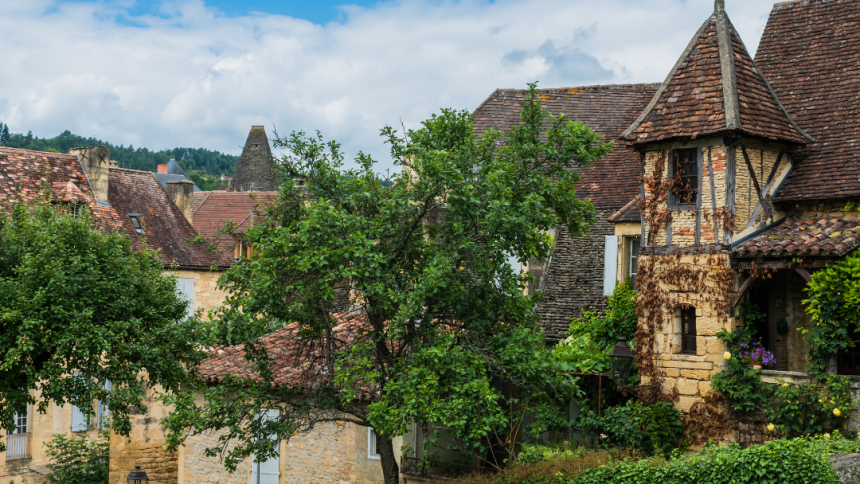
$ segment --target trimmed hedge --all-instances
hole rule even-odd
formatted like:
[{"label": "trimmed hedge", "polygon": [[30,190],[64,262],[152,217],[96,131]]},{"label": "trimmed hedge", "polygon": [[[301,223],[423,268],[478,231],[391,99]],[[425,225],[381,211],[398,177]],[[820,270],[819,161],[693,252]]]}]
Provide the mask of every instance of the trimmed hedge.
[{"label": "trimmed hedge", "polygon": [[667,459],[655,458],[614,463],[589,470],[580,476],[568,480],[559,475],[557,483],[574,484],[689,484],[693,483],[732,484],[753,483],[757,484],[780,483],[834,484],[838,483],[834,470],[828,460],[829,455],[860,452],[860,442],[822,436],[810,438],[799,438],[788,440],[777,440],[743,449],[736,445],[728,446],[708,445],[701,451],[695,454]]}]

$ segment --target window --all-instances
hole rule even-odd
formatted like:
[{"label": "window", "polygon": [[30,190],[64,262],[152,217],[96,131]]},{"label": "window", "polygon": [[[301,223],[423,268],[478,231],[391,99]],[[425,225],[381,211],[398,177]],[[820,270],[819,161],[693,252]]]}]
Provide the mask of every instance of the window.
[{"label": "window", "polygon": [[[89,420],[85,412],[79,407],[75,405],[72,405],[72,413],[71,432],[86,432],[89,428]],[[80,371],[75,371],[73,375],[77,378],[82,378]]]},{"label": "window", "polygon": [[629,260],[628,275],[634,288],[636,287],[636,280],[638,261],[638,255],[640,251],[641,247],[641,238],[631,238],[629,246],[630,246]]},{"label": "window", "polygon": [[130,219],[133,226],[138,234],[144,234],[144,230],[142,226],[141,220],[142,214],[136,213],[129,213],[128,215]]},{"label": "window", "polygon": [[195,281],[191,278],[177,278],[178,296],[187,303],[186,319],[192,317],[194,313],[195,291]]},{"label": "window", "polygon": [[372,427],[368,427],[368,459],[381,460],[380,455],[378,451],[377,438],[375,431]]},{"label": "window", "polygon": [[683,353],[691,353],[695,354],[697,352],[696,345],[696,308],[690,306],[681,309],[682,350]]},{"label": "window", "polygon": [[[106,404],[106,402],[102,401],[98,401],[97,412],[97,421],[99,429],[105,429],[109,427],[110,411]],[[106,380],[102,385],[102,389],[109,392],[113,389],[110,380]]]},{"label": "window", "polygon": [[681,149],[672,151],[672,165],[670,171],[671,179],[675,181],[672,190],[672,202],[676,205],[696,205],[698,194],[698,172],[697,149]]},{"label": "window", "polygon": [[[277,455],[264,461],[259,461],[256,455],[253,456],[252,466],[249,484],[278,484],[280,481],[280,451]],[[278,421],[280,417],[280,411],[277,409],[263,409],[262,416],[263,424],[267,421]],[[279,451],[279,444],[275,442],[275,449]]]},{"label": "window", "polygon": [[15,428],[7,430],[7,435],[12,435],[23,434],[28,432],[28,424],[29,404],[28,406],[28,411],[24,415],[16,414],[13,418],[15,422]]}]

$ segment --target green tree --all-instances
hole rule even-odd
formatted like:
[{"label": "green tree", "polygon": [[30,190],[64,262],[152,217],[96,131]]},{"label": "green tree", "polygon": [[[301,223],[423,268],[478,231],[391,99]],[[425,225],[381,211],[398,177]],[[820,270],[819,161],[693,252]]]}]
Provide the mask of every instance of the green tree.
[{"label": "green tree", "polygon": [[107,484],[109,480],[110,440],[109,430],[102,430],[95,439],[85,436],[73,436],[69,437],[59,434],[54,435],[51,442],[45,443],[47,455],[51,458],[51,462],[47,466],[51,472],[48,477],[48,484]]},{"label": "green tree", "polygon": [[[176,409],[166,420],[170,447],[175,448],[188,436],[220,428],[219,443],[209,450],[212,456],[224,451],[228,469],[252,453],[262,457],[275,455],[277,442],[326,421],[350,422],[375,429],[386,484],[399,482],[392,438],[404,434],[413,423],[443,424],[462,449],[499,466],[503,462],[485,452],[493,446],[503,445],[510,456],[516,449],[509,430],[518,428],[526,414],[536,417],[524,430],[533,435],[548,428],[568,426],[566,407],[552,405],[577,395],[576,380],[563,372],[546,347],[534,308],[540,296],[522,294],[523,276],[509,265],[507,258],[547,260],[553,243],[547,230],[565,223],[572,234],[583,234],[594,219],[592,203],[575,198],[578,169],[605,155],[611,146],[581,123],[550,115],[540,104],[539,92],[533,84],[522,108],[522,123],[505,135],[495,130],[475,136],[470,113],[444,110],[401,139],[392,127],[381,130],[396,163],[405,168],[387,188],[379,181],[371,157],[359,153],[356,169],[345,169],[339,144],[299,132],[274,142],[292,154],[282,160],[287,179],[305,176],[306,187],[281,186],[279,200],[245,236],[258,254],[227,272],[221,282],[229,294],[221,323],[213,329],[223,344],[229,335],[247,335],[246,348],[262,379],[226,378],[221,385],[206,389],[204,402],[198,406],[192,392],[169,399]],[[298,367],[294,385],[273,386],[271,361],[255,338],[262,330],[280,326],[279,322],[298,322],[298,331],[288,337],[299,361],[315,362]],[[357,326],[355,338],[333,338],[338,288],[353,288],[357,310],[367,318],[367,325]],[[263,417],[265,408],[282,408],[279,419]],[[359,397],[369,392],[376,397],[364,405]]]},{"label": "green tree", "polygon": [[8,125],[1,123],[0,124],[0,143],[5,144],[11,139],[11,137]]},{"label": "green tree", "polygon": [[[11,428],[14,414],[24,413],[27,404],[35,404],[42,414],[51,402],[60,405],[72,403],[91,414],[93,398],[105,402],[110,411],[112,429],[126,436],[130,429],[129,412],[132,406],[145,411],[144,399],[147,388],[161,387],[165,391],[176,391],[189,377],[188,368],[195,368],[201,355],[197,348],[199,322],[185,321],[186,304],[178,297],[175,279],[165,274],[156,252],[143,246],[135,248],[125,235],[100,229],[94,217],[86,210],[77,217],[48,202],[49,191],[45,191],[41,200],[5,205],[0,213],[0,428]],[[105,381],[112,382],[112,392],[102,388]]]}]

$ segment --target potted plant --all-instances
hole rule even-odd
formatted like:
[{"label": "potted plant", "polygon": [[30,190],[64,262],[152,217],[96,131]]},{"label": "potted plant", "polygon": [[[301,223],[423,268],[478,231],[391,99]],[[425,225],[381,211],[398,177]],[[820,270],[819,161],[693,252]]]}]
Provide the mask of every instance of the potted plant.
[{"label": "potted plant", "polygon": [[753,342],[751,343],[743,343],[738,346],[739,353],[738,357],[741,361],[750,365],[757,369],[761,369],[763,365],[769,365],[775,361],[774,354],[768,351],[758,342]]}]

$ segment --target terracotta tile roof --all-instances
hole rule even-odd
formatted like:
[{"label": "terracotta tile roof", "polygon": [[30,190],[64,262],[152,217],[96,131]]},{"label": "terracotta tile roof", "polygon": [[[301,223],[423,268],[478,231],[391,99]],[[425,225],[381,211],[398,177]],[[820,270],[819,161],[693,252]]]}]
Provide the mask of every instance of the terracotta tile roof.
[{"label": "terracotta tile roof", "polygon": [[197,235],[192,226],[168,197],[152,172],[115,168],[111,168],[108,199],[111,206],[124,221],[125,225],[129,226],[128,213],[140,213],[142,217],[147,243],[151,247],[159,250],[159,254],[166,265],[176,264],[180,266],[206,268],[213,266],[226,267],[233,265],[232,259],[219,254],[208,251],[204,243],[189,244],[189,240]]},{"label": "terracotta tile roof", "polygon": [[613,223],[628,222],[641,222],[641,216],[639,212],[638,197],[632,200],[626,205],[607,219],[608,221]]},{"label": "terracotta tile roof", "polygon": [[802,144],[811,141],[791,120],[759,71],[725,12],[716,12],[702,25],[649,105],[621,137],[628,142],[642,143],[681,138],[693,139],[704,136],[712,136],[730,132],[739,132],[760,138]]},{"label": "terracotta tile roof", "polygon": [[[228,221],[236,222],[238,232],[243,232],[255,222],[254,209],[271,202],[277,196],[277,192],[237,192],[213,191],[194,193],[193,223],[196,231],[203,236],[213,240]],[[224,249],[232,249],[231,243],[218,247]]]},{"label": "terracotta tile roof", "polygon": [[[296,322],[260,338],[259,344],[265,348],[269,357],[273,360],[273,374],[272,383],[276,386],[286,385],[291,386],[311,386],[318,382],[324,369],[323,355],[313,347],[307,347],[308,340],[295,338],[298,326]],[[257,378],[256,366],[245,359],[244,345],[214,347],[211,351],[211,357],[202,361],[199,367],[201,376],[210,384],[218,383],[227,375],[243,378]],[[366,316],[359,313],[340,313],[332,315],[338,323],[333,329],[334,347],[341,347],[353,343],[364,334],[361,328],[367,324]],[[370,397],[371,391],[367,388],[363,388],[360,393],[365,398]]]},{"label": "terracotta tile roof", "polygon": [[[645,107],[656,91],[657,85],[640,84],[636,85],[614,85],[549,89],[541,89],[542,105],[555,115],[566,114],[571,120],[579,120],[611,142],[623,131]],[[639,159],[637,153],[622,146],[616,146],[614,151],[594,165],[581,170],[582,179],[576,186],[578,196],[584,199],[591,199],[596,206],[621,207],[639,192]],[[513,126],[522,123],[519,112],[528,90],[498,89],[474,111],[474,131],[479,134],[491,128],[506,132]]]},{"label": "terracotta tile roof", "polygon": [[71,182],[80,194],[91,201],[92,193],[83,168],[75,155],[41,152],[11,148],[0,147],[0,200],[6,199],[17,198],[19,193],[25,200],[35,200],[46,183],[51,183],[53,196],[68,196],[59,192],[66,190],[75,190],[68,187],[67,183]]},{"label": "terracotta tile roof", "polygon": [[795,121],[817,141],[808,150],[793,158],[795,168],[788,182],[779,191],[776,201],[791,201],[854,197],[860,194],[860,98],[860,0],[805,0],[774,5],[761,40],[755,61],[770,82],[782,102]]},{"label": "terracotta tile roof", "polygon": [[61,202],[84,203],[90,203],[92,200],[92,196],[87,195],[76,185],[71,181],[66,181],[64,182],[53,182],[52,185],[51,196],[52,200]]},{"label": "terracotta tile roof", "polygon": [[768,231],[739,245],[731,254],[735,257],[758,257],[775,256],[784,257],[807,256],[843,256],[860,246],[860,219],[805,219],[789,218]]}]

